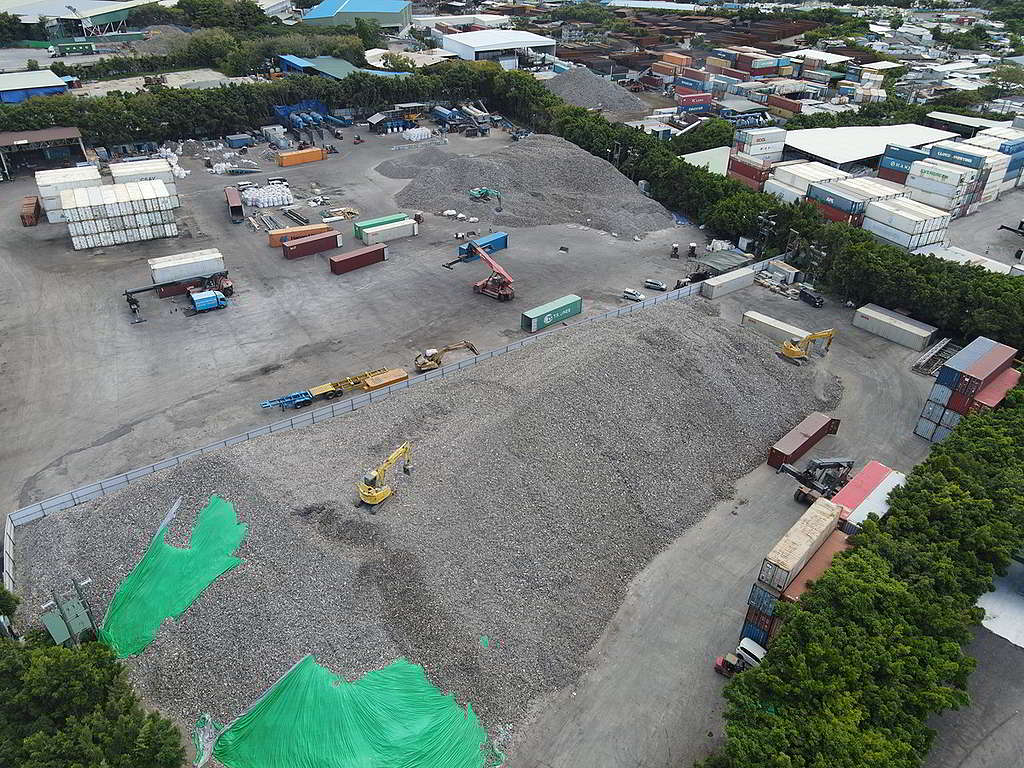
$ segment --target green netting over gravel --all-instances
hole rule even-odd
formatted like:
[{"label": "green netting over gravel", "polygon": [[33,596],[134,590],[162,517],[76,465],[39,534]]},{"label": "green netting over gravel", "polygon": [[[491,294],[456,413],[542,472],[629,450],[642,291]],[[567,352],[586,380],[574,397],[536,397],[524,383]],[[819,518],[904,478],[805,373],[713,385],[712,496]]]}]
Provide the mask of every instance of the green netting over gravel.
[{"label": "green netting over gravel", "polygon": [[213,757],[228,768],[480,768],[490,761],[486,749],[487,734],[470,707],[463,711],[452,695],[444,695],[428,681],[423,668],[401,658],[383,669],[371,672],[351,684],[307,656],[299,662],[244,714],[221,732],[213,749]]},{"label": "green netting over gravel", "polygon": [[164,619],[179,617],[217,577],[244,561],[231,555],[246,536],[247,526],[238,522],[232,504],[214,495],[199,515],[191,534],[190,546],[186,550],[166,544],[165,539],[173,513],[161,525],[143,558],[119,586],[108,609],[99,633],[100,639],[111,647],[120,659],[141,652],[151,643]]}]

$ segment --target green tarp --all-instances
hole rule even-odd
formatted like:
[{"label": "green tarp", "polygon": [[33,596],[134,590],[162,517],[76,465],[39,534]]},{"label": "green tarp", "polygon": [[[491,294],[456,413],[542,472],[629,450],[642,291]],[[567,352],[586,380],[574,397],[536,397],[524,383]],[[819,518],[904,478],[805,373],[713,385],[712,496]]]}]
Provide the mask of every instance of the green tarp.
[{"label": "green tarp", "polygon": [[179,617],[217,577],[244,561],[231,555],[246,536],[247,526],[238,522],[232,504],[214,495],[199,515],[192,532],[189,549],[182,549],[166,544],[165,539],[172,516],[168,517],[159,528],[143,558],[119,586],[108,609],[99,633],[101,640],[111,647],[120,659],[141,652],[151,643],[164,619]]},{"label": "green tarp", "polygon": [[316,663],[312,655],[301,660],[244,714],[234,721],[217,737],[212,756],[228,768],[482,768],[493,753],[486,750],[487,735],[470,707],[463,711],[452,695],[444,695],[429,682],[421,666],[400,659],[351,683]]}]

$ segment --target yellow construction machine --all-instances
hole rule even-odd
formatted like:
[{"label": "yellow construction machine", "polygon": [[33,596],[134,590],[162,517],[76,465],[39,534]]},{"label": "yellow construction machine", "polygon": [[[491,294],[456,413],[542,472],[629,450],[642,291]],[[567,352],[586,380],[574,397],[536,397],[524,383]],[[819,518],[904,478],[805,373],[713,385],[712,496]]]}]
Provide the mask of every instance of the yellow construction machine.
[{"label": "yellow construction machine", "polygon": [[783,341],[780,349],[777,353],[781,358],[796,365],[801,365],[808,360],[811,346],[815,341],[826,340],[825,353],[829,350],[833,339],[837,332],[833,328],[806,335],[802,338]]},{"label": "yellow construction machine", "polygon": [[449,352],[464,348],[469,350],[475,355],[479,354],[474,345],[468,341],[463,340],[454,344],[448,345],[440,349],[427,349],[422,353],[417,355],[414,362],[417,371],[421,373],[439,368],[445,355]]},{"label": "yellow construction machine", "polygon": [[386,473],[404,458],[402,470],[406,475],[411,475],[413,470],[411,453],[412,447],[411,442],[405,442],[376,468],[367,471],[358,485],[359,500],[356,505],[364,504],[372,508],[384,502],[393,495],[394,489],[385,482]]}]

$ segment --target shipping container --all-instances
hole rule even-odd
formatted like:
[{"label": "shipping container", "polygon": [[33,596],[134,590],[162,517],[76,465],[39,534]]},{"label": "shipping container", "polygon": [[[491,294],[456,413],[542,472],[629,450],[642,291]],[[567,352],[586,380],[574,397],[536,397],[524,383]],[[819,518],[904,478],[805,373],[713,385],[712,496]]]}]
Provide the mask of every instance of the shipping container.
[{"label": "shipping container", "polygon": [[848,178],[849,174],[832,167],[816,162],[803,163],[781,166],[774,169],[773,174],[779,181],[799,190],[802,194],[806,194],[809,184]]},{"label": "shipping container", "polygon": [[745,144],[751,145],[766,144],[784,144],[787,133],[786,129],[782,128],[757,128],[753,129],[741,129],[736,131],[734,135],[735,141]]},{"label": "shipping container", "polygon": [[774,615],[775,607],[779,599],[777,595],[761,586],[754,584],[748,597],[748,605],[754,608],[762,614],[770,617]]},{"label": "shipping container", "polygon": [[908,196],[913,194],[913,189],[929,193],[929,196],[954,201],[962,200],[967,191],[967,184],[952,184],[927,177],[918,175],[912,170],[908,176],[906,186],[910,189]]},{"label": "shipping container", "polygon": [[[945,410],[940,419],[939,425],[947,427],[954,428],[957,426],[964,415],[952,410]],[[972,405],[972,412],[973,410],[973,403]]]},{"label": "shipping container", "polygon": [[241,196],[237,188],[233,186],[227,186],[224,190],[227,208],[229,212],[229,216],[234,223],[242,223],[245,219]]},{"label": "shipping container", "polygon": [[151,273],[151,280],[153,284],[181,280],[193,277],[212,275],[226,270],[223,256],[217,248],[210,248],[150,259],[148,263]]},{"label": "shipping container", "polygon": [[755,271],[749,267],[744,267],[707,279],[701,283],[700,292],[703,297],[710,299],[717,298],[754,284]]},{"label": "shipping container", "polygon": [[755,311],[746,311],[742,317],[740,324],[779,343],[783,341],[806,337],[809,332],[805,330]]},{"label": "shipping container", "polygon": [[768,641],[769,632],[751,623],[744,623],[743,627],[741,631],[740,640],[748,638],[763,646],[768,646]]},{"label": "shipping container", "polygon": [[971,367],[975,363],[997,347],[997,342],[984,336],[979,336],[947,360],[939,371],[936,379],[941,383],[955,389],[961,374],[966,373]]},{"label": "shipping container", "polygon": [[837,433],[840,425],[840,420],[819,412],[812,412],[799,424],[783,437],[770,449],[767,461],[768,465],[776,469],[787,463],[791,463],[801,457],[825,436]]},{"label": "shipping container", "polygon": [[167,159],[159,158],[149,160],[133,162],[111,163],[109,169],[114,183],[127,183],[151,180],[159,180],[164,182],[171,195],[176,193],[173,186],[176,181],[171,164]]},{"label": "shipping container", "polygon": [[1019,384],[1021,377],[1021,372],[1013,368],[1009,368],[991,379],[975,396],[971,411],[983,411],[992,409],[999,406],[1008,392]]},{"label": "shipping container", "polygon": [[[496,232],[486,236],[478,238],[473,241],[479,247],[487,253],[492,254],[508,247],[508,233],[504,232]],[[469,253],[469,247],[468,243],[463,243],[458,246],[458,254],[466,257]]]},{"label": "shipping container", "polygon": [[390,369],[382,373],[368,377],[363,381],[362,388],[365,391],[374,391],[404,381],[408,380],[408,373],[405,369],[396,368]]},{"label": "shipping container", "polygon": [[562,322],[571,317],[581,314],[582,310],[582,298],[576,295],[570,294],[522,313],[521,320],[521,326],[522,330],[532,333],[548,327],[556,323]]},{"label": "shipping container", "polygon": [[870,233],[878,240],[884,244],[893,245],[910,251],[943,242],[947,234],[947,228],[933,230],[915,234],[911,234],[887,225],[873,219],[865,218],[860,227]]},{"label": "shipping container", "polygon": [[92,165],[67,168],[37,171],[34,176],[40,198],[59,198],[62,191],[80,188],[100,186],[102,182],[98,168]]},{"label": "shipping container", "polygon": [[764,182],[763,192],[772,194],[779,198],[785,202],[790,203],[798,202],[802,197],[800,190],[783,183],[774,178],[770,178]]},{"label": "shipping container", "polygon": [[753,625],[770,633],[772,627],[776,619],[772,616],[763,613],[753,606],[748,606],[745,617],[744,623]]},{"label": "shipping container", "polygon": [[910,163],[931,156],[928,150],[923,150],[892,144],[887,144],[883,157],[901,160]]},{"label": "shipping container", "polygon": [[936,426],[936,427],[931,440],[934,444],[942,441],[952,433],[952,429],[941,425]]},{"label": "shipping container", "polygon": [[847,533],[856,533],[871,513],[881,518],[885,517],[888,511],[888,497],[893,489],[904,484],[907,478],[903,473],[897,472],[877,461],[871,460],[832,498],[832,502],[842,507],[840,517],[846,523],[842,530]]},{"label": "shipping container", "polygon": [[[888,200],[878,200],[869,202],[865,209],[866,220],[873,220],[901,232],[914,235],[936,230],[945,230],[948,226],[950,219],[949,213],[906,198],[896,198]],[[937,242],[935,239],[928,242]]]},{"label": "shipping container", "polygon": [[945,407],[948,403],[952,395],[953,391],[950,387],[936,382],[932,387],[929,393],[928,400],[929,400]]},{"label": "shipping container", "polygon": [[268,231],[268,245],[271,247],[280,247],[283,242],[290,239],[295,239],[321,233],[326,232],[332,229],[328,224],[312,224],[290,227]]},{"label": "shipping container", "polygon": [[229,148],[238,148],[251,146],[256,142],[250,134],[234,134],[225,137],[225,142]]},{"label": "shipping container", "polygon": [[286,167],[318,161],[326,159],[327,155],[326,149],[319,147],[313,147],[308,149],[278,152],[277,164],[282,167]]},{"label": "shipping container", "polygon": [[913,433],[929,441],[932,439],[935,430],[938,425],[922,417],[918,421]]},{"label": "shipping container", "polygon": [[368,245],[385,242],[418,235],[419,224],[413,219],[407,219],[373,227],[363,227],[361,240]]},{"label": "shipping container", "polygon": [[811,506],[778,542],[763,560],[758,576],[758,582],[772,590],[785,590],[793,581],[810,559],[835,530],[839,519],[840,507],[827,499],[819,498]]},{"label": "shipping container", "polygon": [[756,192],[761,192],[763,188],[763,182],[740,174],[731,169],[727,172],[727,176]]},{"label": "shipping container", "polygon": [[373,264],[387,260],[388,254],[388,248],[386,244],[376,244],[329,257],[330,269],[333,274],[342,274]]},{"label": "shipping container", "polygon": [[885,169],[898,171],[904,173],[909,173],[912,166],[915,161],[910,161],[897,158],[883,157],[879,162],[879,170]]},{"label": "shipping container", "polygon": [[373,219],[353,223],[353,236],[358,239],[362,239],[364,229],[405,220],[409,216],[404,213],[396,213]]},{"label": "shipping container", "polygon": [[905,172],[884,168],[880,168],[878,172],[878,178],[881,179],[897,183],[904,184],[907,178],[908,174]]},{"label": "shipping container", "polygon": [[997,343],[982,356],[972,363],[964,373],[964,378],[977,382],[979,386],[968,386],[963,389],[973,394],[984,385],[988,383],[1012,365],[1014,358],[1018,355],[1018,350],[1007,345]]},{"label": "shipping container", "polygon": [[38,224],[41,213],[40,199],[36,196],[25,196],[22,200],[20,211],[20,219],[23,227],[32,227]]},{"label": "shipping container", "polygon": [[315,234],[300,238],[290,239],[282,243],[282,254],[285,259],[291,260],[341,247],[343,243],[342,233],[332,230],[331,231]]},{"label": "shipping container", "polygon": [[798,602],[811,584],[821,578],[839,553],[848,550],[851,545],[845,533],[834,530],[825,540],[782,593],[782,599],[788,602]]},{"label": "shipping container", "polygon": [[874,304],[867,304],[856,310],[852,325],[911,349],[921,352],[927,348],[937,330],[936,327],[917,321],[890,310]]},{"label": "shipping container", "polygon": [[937,424],[940,420],[942,412],[946,409],[942,406],[929,400],[924,403],[920,416],[929,420]]}]

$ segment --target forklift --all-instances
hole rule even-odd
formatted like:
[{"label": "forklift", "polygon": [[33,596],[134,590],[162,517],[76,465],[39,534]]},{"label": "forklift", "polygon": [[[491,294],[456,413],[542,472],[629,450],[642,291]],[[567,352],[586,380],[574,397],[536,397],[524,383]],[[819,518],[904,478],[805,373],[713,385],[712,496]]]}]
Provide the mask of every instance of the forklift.
[{"label": "forklift", "polygon": [[831,499],[848,482],[855,460],[847,458],[825,458],[823,459],[811,459],[803,471],[789,464],[784,464],[777,469],[776,474],[785,473],[795,478],[800,484],[794,492],[794,501],[808,505],[812,504],[820,498]]}]

